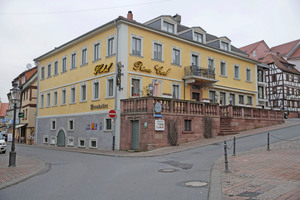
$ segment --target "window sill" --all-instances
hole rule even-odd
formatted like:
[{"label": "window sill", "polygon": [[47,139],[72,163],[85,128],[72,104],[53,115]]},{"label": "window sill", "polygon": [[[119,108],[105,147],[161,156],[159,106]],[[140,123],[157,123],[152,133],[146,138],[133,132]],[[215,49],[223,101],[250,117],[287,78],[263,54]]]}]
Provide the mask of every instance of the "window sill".
[{"label": "window sill", "polygon": [[234,76],[234,80],[240,81],[242,79],[238,78],[235,78]]},{"label": "window sill", "polygon": [[103,132],[112,132],[112,130],[103,130]]},{"label": "window sill", "polygon": [[94,63],[97,62],[101,60],[101,58],[100,58],[96,60],[91,61]]},{"label": "window sill", "polygon": [[60,73],[62,74],[67,72],[68,71],[64,71],[62,72]]},{"label": "window sill", "polygon": [[66,106],[66,104],[62,104],[59,106]]},{"label": "window sill", "polygon": [[82,101],[79,102],[81,103],[86,103],[88,101],[86,100]]},{"label": "window sill", "polygon": [[70,70],[74,70],[78,67],[75,66],[74,68],[70,68]]},{"label": "window sill", "polygon": [[227,78],[227,75],[220,75],[222,74],[218,75],[221,77]]},{"label": "window sill", "polygon": [[85,64],[81,64],[80,67],[83,67],[88,65],[88,63],[83,63]]},{"label": "window sill", "polygon": [[141,58],[145,58],[141,55],[138,55],[130,53],[132,54],[129,55]]},{"label": "window sill", "polygon": [[246,80],[247,83],[252,83],[252,81],[250,81]]},{"label": "window sill", "polygon": [[74,132],[74,129],[70,130],[68,129],[69,132]]},{"label": "window sill", "polygon": [[55,77],[59,75],[58,73],[56,74],[54,74],[53,77]]},{"label": "window sill", "polygon": [[194,131],[182,131],[182,134],[194,134]]},{"label": "window sill", "polygon": [[116,53],[113,54],[105,56],[107,57],[105,58],[109,58],[112,57],[116,55]]},{"label": "window sill", "polygon": [[72,105],[76,104],[76,102],[71,102],[68,104]]},{"label": "window sill", "polygon": [[113,96],[109,97],[105,97],[105,99],[113,99],[115,97]]},{"label": "window sill", "polygon": [[99,98],[95,99],[90,100],[93,102],[98,101],[101,99]]},{"label": "window sill", "polygon": [[179,64],[171,63],[173,65],[179,67],[183,67]]},{"label": "window sill", "polygon": [[164,60],[160,60],[158,59],[152,58],[153,61],[161,62],[164,63]]}]

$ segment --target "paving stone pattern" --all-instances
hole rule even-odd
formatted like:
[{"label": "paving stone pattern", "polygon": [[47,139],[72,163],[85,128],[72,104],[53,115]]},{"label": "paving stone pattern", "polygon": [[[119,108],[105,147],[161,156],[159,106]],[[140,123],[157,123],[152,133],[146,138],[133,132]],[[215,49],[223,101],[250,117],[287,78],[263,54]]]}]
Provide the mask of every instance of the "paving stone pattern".
[{"label": "paving stone pattern", "polygon": [[229,169],[230,173],[225,173],[223,169],[221,174],[223,199],[229,200],[246,199],[258,200],[262,199],[269,200],[300,200],[300,137],[292,139],[295,141],[283,141],[270,145],[271,151],[266,151],[266,147],[256,149],[249,152],[240,154],[235,157],[230,155],[229,159]]}]

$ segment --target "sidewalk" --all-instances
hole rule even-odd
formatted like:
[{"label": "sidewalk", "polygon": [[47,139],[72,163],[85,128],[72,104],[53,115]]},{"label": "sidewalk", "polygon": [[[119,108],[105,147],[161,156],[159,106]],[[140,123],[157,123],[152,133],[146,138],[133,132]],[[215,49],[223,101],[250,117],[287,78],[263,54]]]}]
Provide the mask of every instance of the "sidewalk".
[{"label": "sidewalk", "polygon": [[224,173],[224,163],[223,158],[218,159],[215,164],[214,169],[220,171],[222,188],[222,199],[230,200],[255,199],[290,200],[299,200],[300,198],[300,136],[287,141],[280,142],[270,145],[271,151],[267,151],[265,147],[255,149],[249,152],[242,153],[235,156],[229,156],[229,173]]},{"label": "sidewalk", "polygon": [[27,157],[22,157],[17,155],[16,160],[16,167],[8,167],[9,161],[9,153],[5,153],[7,154],[0,154],[0,190],[25,180],[33,176],[38,174],[47,169],[47,164],[39,160]]}]

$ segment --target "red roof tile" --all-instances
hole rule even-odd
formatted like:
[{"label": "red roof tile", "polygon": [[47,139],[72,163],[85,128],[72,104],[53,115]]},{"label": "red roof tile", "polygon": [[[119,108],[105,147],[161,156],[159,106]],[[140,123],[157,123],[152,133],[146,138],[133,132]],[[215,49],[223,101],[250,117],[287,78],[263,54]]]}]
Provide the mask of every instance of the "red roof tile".
[{"label": "red roof tile", "polygon": [[6,116],[6,111],[7,111],[9,107],[9,103],[1,103],[0,106],[1,106],[0,109],[0,115],[1,117]]},{"label": "red roof tile", "polygon": [[[295,69],[293,64],[289,63],[284,59],[282,57],[271,54],[266,55],[262,61],[263,63],[268,64],[274,63],[277,67],[283,71],[292,73],[300,75],[300,73],[296,68]],[[290,66],[292,68],[288,68],[286,65]]]},{"label": "red roof tile", "polygon": [[248,54],[249,54],[262,42],[264,42],[264,40],[262,40],[255,43],[251,44],[250,44],[246,46],[239,48],[241,50]]},{"label": "red roof tile", "polygon": [[292,41],[287,43],[272,47],[271,50],[278,52],[279,52],[279,55],[282,56],[286,56],[295,46],[296,45],[300,42],[300,38],[299,40]]},{"label": "red roof tile", "polygon": [[300,58],[300,48],[299,48],[288,58],[291,59],[296,58]]}]

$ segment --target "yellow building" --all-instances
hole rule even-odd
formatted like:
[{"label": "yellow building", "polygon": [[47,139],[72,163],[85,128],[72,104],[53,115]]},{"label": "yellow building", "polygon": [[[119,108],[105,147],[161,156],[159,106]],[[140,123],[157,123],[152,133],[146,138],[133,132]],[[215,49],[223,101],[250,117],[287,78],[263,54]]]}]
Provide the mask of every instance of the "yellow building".
[{"label": "yellow building", "polygon": [[[133,20],[132,14],[129,10],[127,18],[120,17],[105,24],[35,59],[38,66],[39,81],[38,83],[39,93],[37,117],[36,138],[37,143],[49,145],[68,146],[87,148],[111,149],[115,135],[115,148],[119,150],[120,142],[120,100],[150,95],[168,98],[174,98],[204,102],[217,102],[222,105],[230,104],[255,107],[257,90],[256,81],[257,61],[247,58],[246,54],[231,45],[231,41],[226,37],[217,37],[208,33],[200,27],[188,27],[181,25],[181,15],[161,16],[142,24]],[[114,121],[107,115],[110,109],[116,110],[117,116]]]}]

